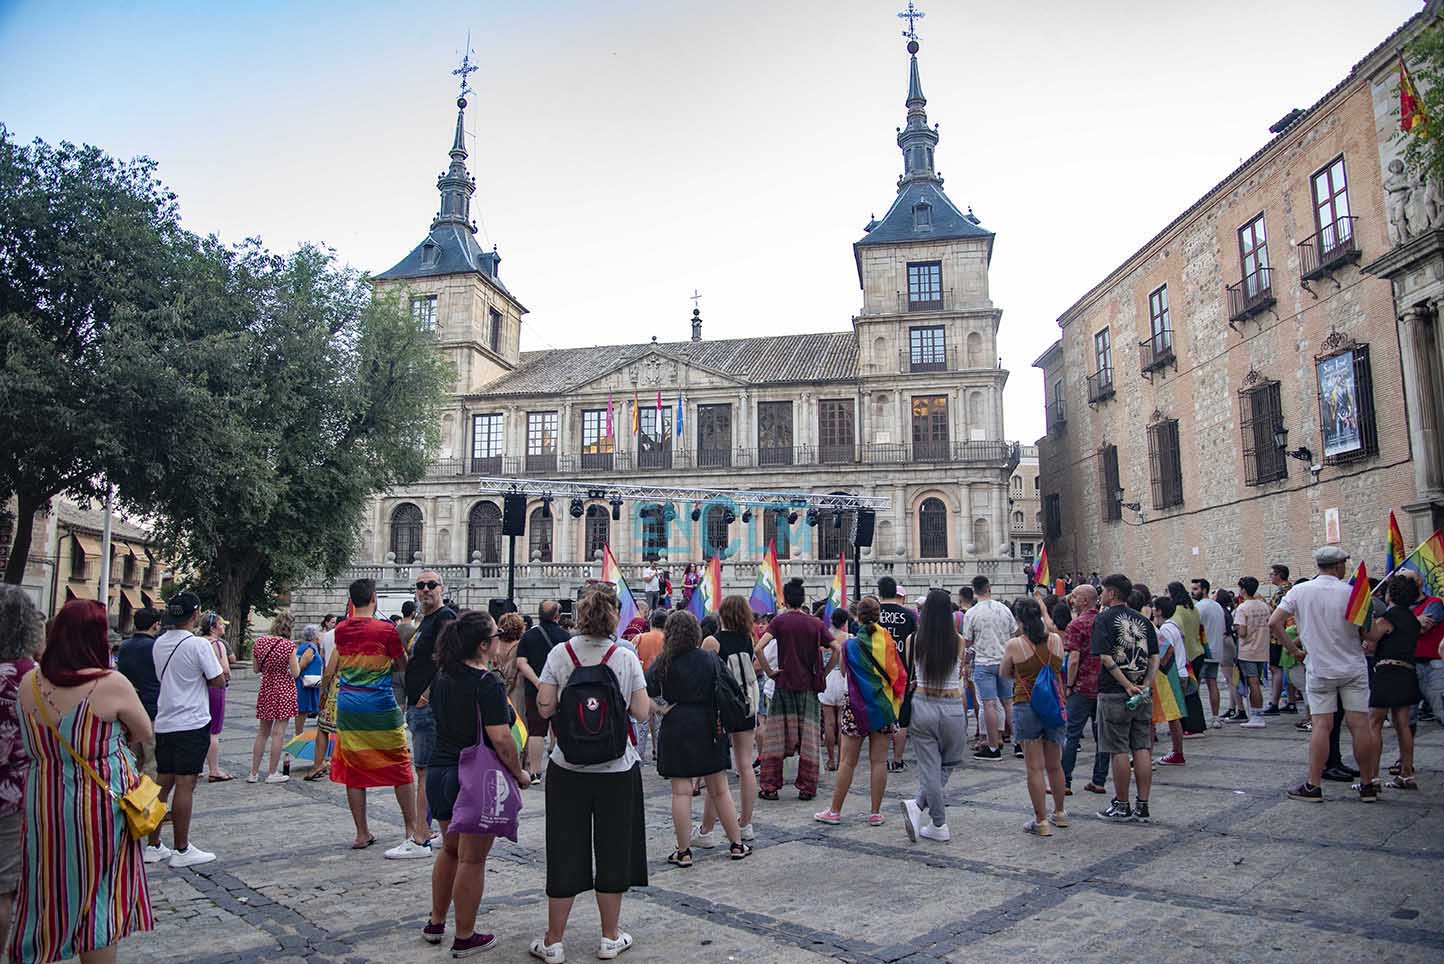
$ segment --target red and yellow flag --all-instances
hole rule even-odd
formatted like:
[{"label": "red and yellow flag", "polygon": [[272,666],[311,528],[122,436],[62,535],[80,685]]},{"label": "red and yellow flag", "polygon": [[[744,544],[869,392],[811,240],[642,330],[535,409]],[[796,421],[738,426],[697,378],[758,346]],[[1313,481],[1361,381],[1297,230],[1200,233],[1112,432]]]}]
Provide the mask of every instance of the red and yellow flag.
[{"label": "red and yellow flag", "polygon": [[1404,540],[1394,512],[1391,510],[1389,514],[1387,546],[1387,558],[1386,573],[1391,573],[1402,564],[1407,555]]},{"label": "red and yellow flag", "polygon": [[1402,132],[1416,134],[1421,137],[1428,137],[1428,117],[1426,108],[1410,75],[1401,53],[1399,62],[1400,128]]},{"label": "red and yellow flag", "polygon": [[1350,622],[1357,626],[1363,627],[1368,620],[1371,612],[1371,596],[1369,580],[1365,564],[1361,561],[1354,577],[1351,593],[1346,608],[1346,615]]}]

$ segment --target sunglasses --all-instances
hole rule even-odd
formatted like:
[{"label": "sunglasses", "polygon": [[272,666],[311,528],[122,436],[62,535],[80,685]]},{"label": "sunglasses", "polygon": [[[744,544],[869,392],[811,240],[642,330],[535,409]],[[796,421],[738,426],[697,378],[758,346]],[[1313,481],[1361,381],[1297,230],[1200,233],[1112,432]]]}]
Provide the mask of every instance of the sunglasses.
[{"label": "sunglasses", "polygon": [[416,586],[417,590],[434,590],[442,585],[440,582],[434,581],[417,581]]}]

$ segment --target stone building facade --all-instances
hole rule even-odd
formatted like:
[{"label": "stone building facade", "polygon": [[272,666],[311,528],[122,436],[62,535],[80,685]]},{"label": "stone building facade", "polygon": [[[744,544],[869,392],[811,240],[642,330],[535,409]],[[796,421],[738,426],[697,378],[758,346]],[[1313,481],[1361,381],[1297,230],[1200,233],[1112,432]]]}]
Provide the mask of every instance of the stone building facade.
[{"label": "stone building facade", "polygon": [[[1434,2],[1356,65],[1344,80],[1308,110],[1293,112],[1272,127],[1275,137],[1059,317],[1060,337],[1035,363],[1044,373],[1048,435],[1040,440],[1044,532],[1053,571],[1125,571],[1148,581],[1203,576],[1228,586],[1243,573],[1264,576],[1272,562],[1308,572],[1311,548],[1329,541],[1382,569],[1388,513],[1396,510],[1411,548],[1444,522],[1439,449],[1437,331],[1437,292],[1432,288],[1404,307],[1381,275],[1402,267],[1391,217],[1389,166],[1398,153],[1397,50],[1434,15]],[[1432,215],[1416,219],[1420,244],[1438,251]],[[1403,189],[1418,201],[1429,191],[1414,182]]]},{"label": "stone building facade", "polygon": [[1037,446],[1025,445],[1020,447],[1019,462],[1009,481],[1009,528],[1013,556],[1020,565],[1033,565],[1043,544],[1042,523],[1041,479]]},{"label": "stone building facade", "polygon": [[[861,563],[864,584],[893,573],[909,591],[954,584],[981,571],[1011,574],[1008,483],[1019,453],[1003,434],[1002,390],[1007,377],[996,348],[1001,312],[990,300],[988,274],[995,236],[949,199],[933,164],[938,131],[927,125],[915,41],[909,45],[907,121],[896,137],[905,161],[893,204],[852,247],[863,303],[847,330],[742,339],[707,339],[697,310],[679,338],[546,351],[520,351],[524,306],[500,281],[498,253],[478,246],[468,212],[475,183],[467,171],[461,99],[449,167],[438,182],[442,203],[427,237],[400,264],[374,277],[377,291],[402,289],[420,326],[431,329],[457,371],[457,392],[442,419],[441,446],[425,479],[374,500],[365,513],[361,554],[350,572],[377,576],[389,592],[402,592],[419,564],[440,568],[458,601],[473,605],[502,594],[507,558],[501,497],[480,487],[483,477],[595,483],[592,498],[545,500],[545,489],[526,504],[526,533],[518,540],[518,603],[575,592],[596,570],[605,543],[631,574],[647,559],[660,560],[680,586],[683,566],[721,555],[727,589],[746,591],[768,544],[776,541],[784,575],[802,575],[821,590],[842,554],[851,555],[853,516],[753,509],[720,501],[613,504],[607,485],[620,483],[766,492],[842,493],[887,499]],[[339,585],[301,590],[296,605],[333,609]]]}]

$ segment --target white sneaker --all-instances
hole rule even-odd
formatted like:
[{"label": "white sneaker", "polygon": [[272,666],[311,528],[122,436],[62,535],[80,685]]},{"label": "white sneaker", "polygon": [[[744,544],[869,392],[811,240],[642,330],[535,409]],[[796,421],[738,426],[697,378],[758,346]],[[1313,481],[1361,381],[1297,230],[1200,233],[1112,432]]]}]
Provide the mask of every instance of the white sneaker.
[{"label": "white sneaker", "polygon": [[633,945],[633,939],[629,933],[619,931],[619,936],[615,940],[602,936],[597,953],[597,958],[605,960],[614,959]]},{"label": "white sneaker", "polygon": [[1266,721],[1260,716],[1251,716],[1248,720],[1240,724],[1240,728],[1252,728],[1256,729],[1266,727]]},{"label": "white sneaker", "polygon": [[1221,729],[1223,726],[1223,720],[1219,717],[1215,716],[1209,723],[1210,728],[1217,729]]},{"label": "white sneaker", "polygon": [[910,841],[917,842],[918,834],[922,824],[922,811],[912,799],[904,799],[901,803],[905,817],[904,828]]},{"label": "white sneaker", "polygon": [[268,784],[278,784],[288,782],[291,778],[283,772],[276,772],[266,776],[264,782]]},{"label": "white sneaker", "polygon": [[946,823],[940,827],[927,823],[922,826],[918,832],[921,837],[939,842],[948,842],[951,838],[950,831]]},{"label": "white sneaker", "polygon": [[143,856],[144,863],[149,864],[157,863],[169,859],[172,855],[173,851],[168,847],[162,843],[155,846],[145,846]]},{"label": "white sneaker", "polygon": [[691,845],[697,847],[704,849],[712,849],[716,847],[715,830],[704,834],[700,829],[700,824],[693,828],[690,840]]},{"label": "white sneaker", "polygon": [[403,843],[386,851],[384,855],[386,859],[407,859],[431,857],[433,852],[429,844],[417,844],[408,837]]},{"label": "white sneaker", "polygon": [[755,840],[755,832],[751,823],[740,826],[741,839],[745,842]]},{"label": "white sneaker", "polygon": [[543,939],[537,939],[532,942],[529,948],[530,955],[548,964],[565,964],[564,945],[560,942],[550,945],[545,944]]},{"label": "white sneaker", "polygon": [[173,869],[183,868],[207,863],[215,860],[217,855],[202,850],[192,843],[184,850],[174,850],[170,856],[168,866]]},{"label": "white sneaker", "polygon": [[249,784],[254,784],[260,782],[260,777],[258,773],[250,773],[245,782]]}]

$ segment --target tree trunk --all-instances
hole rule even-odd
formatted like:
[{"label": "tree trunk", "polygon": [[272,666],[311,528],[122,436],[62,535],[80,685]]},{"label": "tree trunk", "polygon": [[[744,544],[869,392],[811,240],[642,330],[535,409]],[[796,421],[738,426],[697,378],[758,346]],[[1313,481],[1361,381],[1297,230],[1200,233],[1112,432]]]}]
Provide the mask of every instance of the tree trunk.
[{"label": "tree trunk", "polygon": [[[10,584],[19,584],[23,581],[33,540],[34,517],[46,500],[24,493],[17,493],[17,512],[10,555],[7,561],[4,576],[4,582]],[[52,564],[58,565],[58,560]]]},{"label": "tree trunk", "polygon": [[249,579],[246,575],[230,568],[220,580],[217,598],[217,611],[229,623],[226,638],[232,653],[237,659],[244,659],[248,656],[244,651],[244,643],[246,631],[246,622],[250,607],[246,598],[246,589]]}]

